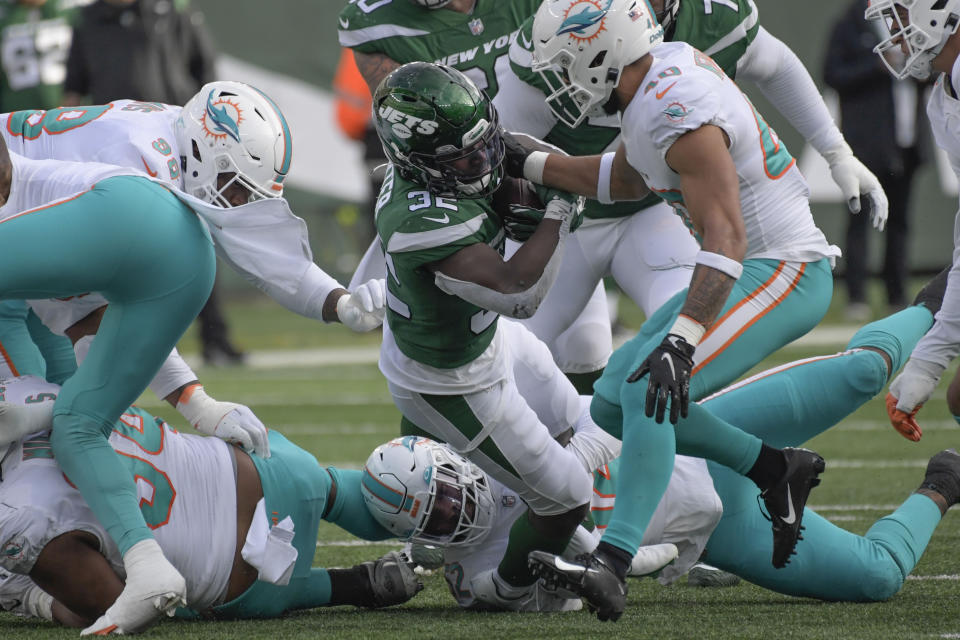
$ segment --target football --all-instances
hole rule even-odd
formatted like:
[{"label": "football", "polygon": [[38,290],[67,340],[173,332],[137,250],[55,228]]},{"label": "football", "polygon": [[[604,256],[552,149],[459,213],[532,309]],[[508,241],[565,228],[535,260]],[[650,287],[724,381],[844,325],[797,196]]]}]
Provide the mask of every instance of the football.
[{"label": "football", "polygon": [[493,208],[503,220],[509,213],[509,205],[518,204],[537,209],[543,209],[544,205],[540,199],[533,184],[525,179],[514,178],[507,176],[493,196]]}]

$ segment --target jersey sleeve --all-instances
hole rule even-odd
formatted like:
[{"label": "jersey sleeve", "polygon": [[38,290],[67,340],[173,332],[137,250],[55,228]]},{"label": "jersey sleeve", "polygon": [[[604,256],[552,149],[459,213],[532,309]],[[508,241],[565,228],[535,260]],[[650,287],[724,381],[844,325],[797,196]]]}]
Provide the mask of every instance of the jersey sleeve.
[{"label": "jersey sleeve", "polygon": [[439,201],[439,206],[435,205],[416,211],[416,215],[409,215],[390,236],[387,242],[386,251],[391,258],[399,258],[411,266],[420,266],[440,261],[468,246],[486,241],[483,231],[490,214],[472,200],[460,200],[432,198],[434,202]]},{"label": "jersey sleeve", "polygon": [[673,80],[676,84],[671,86],[671,78],[661,79],[658,85],[647,92],[641,104],[649,129],[649,135],[661,158],[665,158],[666,153],[677,139],[683,134],[697,129],[704,125],[713,124],[722,128],[732,137],[733,131],[722,115],[719,92],[715,90],[717,83],[706,74],[683,72],[687,73]]},{"label": "jersey sleeve", "polygon": [[669,40],[685,42],[711,56],[730,78],[734,78],[738,61],[756,36],[759,28],[758,10],[753,0],[729,0],[719,1],[709,0],[705,2],[681,2],[674,32]]},{"label": "jersey sleeve", "polygon": [[[409,60],[432,60],[433,58],[426,49],[418,51],[417,37],[431,34],[429,30],[414,26],[404,17],[408,10],[422,11],[405,0],[378,4],[372,9],[365,9],[368,5],[357,2],[348,4],[338,16],[338,37],[340,45],[365,54],[384,54],[399,62],[405,62]],[[407,48],[412,47],[417,54],[407,59],[394,51],[394,47]]]}]

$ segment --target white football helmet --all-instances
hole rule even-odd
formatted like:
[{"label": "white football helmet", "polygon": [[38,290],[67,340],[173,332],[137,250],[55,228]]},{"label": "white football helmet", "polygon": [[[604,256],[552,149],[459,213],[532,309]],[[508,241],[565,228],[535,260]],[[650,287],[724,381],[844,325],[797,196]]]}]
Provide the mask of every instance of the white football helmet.
[{"label": "white football helmet", "polygon": [[[871,0],[865,12],[866,20],[882,20],[890,35],[874,48],[892,74],[900,80],[910,75],[921,80],[928,78],[931,72],[931,62],[940,52],[949,37],[956,32],[960,21],[960,0]],[[905,44],[906,51],[901,55]]]},{"label": "white football helmet", "polygon": [[401,539],[439,546],[461,546],[476,543],[490,530],[494,513],[494,501],[486,474],[475,465],[446,446],[426,438],[404,436],[377,447],[366,461],[362,481],[362,493],[368,508],[377,521]]},{"label": "white football helmet", "polygon": [[440,8],[448,4],[453,0],[411,0],[416,4],[424,7],[430,9],[435,9]]},{"label": "white football helmet", "polygon": [[600,115],[613,90],[619,83],[623,67],[639,59],[662,41],[663,31],[646,0],[545,0],[535,15],[532,33],[534,45],[532,69],[541,75],[552,92],[545,100],[559,120],[572,127],[576,127],[591,115]]},{"label": "white football helmet", "polygon": [[[249,201],[282,196],[284,180],[289,170],[292,156],[292,142],[289,127],[278,107],[270,98],[250,85],[228,81],[215,81],[207,84],[187,102],[174,126],[181,157],[185,191],[209,203],[223,207],[231,206],[223,194],[235,181],[241,184],[250,192]],[[218,188],[218,174],[235,173],[234,178]]]}]

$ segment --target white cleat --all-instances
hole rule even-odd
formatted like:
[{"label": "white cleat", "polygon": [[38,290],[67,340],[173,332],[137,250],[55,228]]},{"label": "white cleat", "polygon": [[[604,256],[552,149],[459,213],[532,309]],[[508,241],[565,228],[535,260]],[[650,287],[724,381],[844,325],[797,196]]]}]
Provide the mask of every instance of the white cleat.
[{"label": "white cleat", "polygon": [[678,558],[678,549],[673,543],[663,543],[654,545],[640,546],[633,559],[626,575],[636,577],[645,576],[656,573]]},{"label": "white cleat", "polygon": [[540,581],[528,587],[513,587],[504,583],[493,569],[478,574],[471,580],[470,589],[476,600],[483,603],[489,609],[523,612],[547,612],[576,611],[582,609],[582,602],[579,596],[549,589]]},{"label": "white cleat", "polygon": [[181,574],[167,561],[155,540],[149,539],[136,544],[123,556],[127,577],[125,588],[117,599],[95,623],[82,631],[81,636],[137,633],[147,628],[163,614],[173,616],[177,606],[186,606],[186,583]]}]

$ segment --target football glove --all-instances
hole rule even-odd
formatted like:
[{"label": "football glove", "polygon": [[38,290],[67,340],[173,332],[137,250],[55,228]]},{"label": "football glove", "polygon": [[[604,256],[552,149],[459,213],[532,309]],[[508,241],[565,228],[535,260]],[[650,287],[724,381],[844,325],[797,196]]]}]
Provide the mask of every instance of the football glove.
[{"label": "football glove", "polygon": [[384,279],[372,279],[357,287],[348,294],[341,296],[337,302],[336,309],[340,322],[357,332],[366,332],[374,329],[383,323],[386,299],[386,285]]},{"label": "football glove", "polygon": [[543,218],[569,220],[569,232],[575,231],[583,222],[583,211],[585,204],[585,198],[565,191],[539,185],[534,185],[540,200],[546,203]]},{"label": "football glove", "polygon": [[861,211],[860,195],[866,195],[870,201],[870,210],[873,226],[881,232],[884,228],[888,213],[888,200],[879,181],[873,173],[854,156],[849,146],[845,141],[838,147],[823,154],[829,165],[832,177],[841,190],[850,211],[855,214]]},{"label": "football glove", "polygon": [[901,372],[890,385],[886,401],[887,412],[892,426],[906,438],[915,442],[921,438],[922,430],[916,420],[916,414],[922,406],[931,396],[938,384],[944,368],[936,364],[922,360],[911,358]]},{"label": "football glove", "polygon": [[202,386],[198,384],[185,391],[175,407],[190,423],[193,427],[202,433],[214,436],[233,444],[239,444],[245,451],[267,458],[271,457],[266,427],[248,407],[237,403],[217,401],[206,394]]},{"label": "football glove", "polygon": [[502,134],[505,146],[505,155],[503,163],[508,175],[515,178],[525,178],[524,167],[527,158],[533,151],[541,151],[549,153],[564,153],[557,148],[527,134],[502,130]]},{"label": "football glove", "polygon": [[673,334],[667,334],[661,343],[626,380],[631,384],[649,373],[649,381],[646,395],[645,410],[646,417],[653,417],[656,411],[655,422],[663,423],[668,401],[670,405],[670,422],[675,425],[680,417],[687,417],[689,405],[689,386],[693,364],[695,346],[688,343],[683,337]]}]

